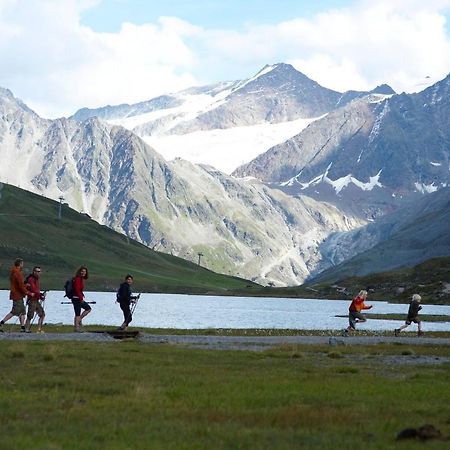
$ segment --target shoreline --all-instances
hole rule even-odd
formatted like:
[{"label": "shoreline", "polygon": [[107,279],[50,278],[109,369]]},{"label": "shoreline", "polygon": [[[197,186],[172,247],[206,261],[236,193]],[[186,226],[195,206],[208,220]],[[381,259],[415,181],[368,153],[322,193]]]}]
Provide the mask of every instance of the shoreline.
[{"label": "shoreline", "polygon": [[136,338],[117,339],[108,334],[107,330],[87,331],[80,333],[69,332],[32,333],[10,332],[0,333],[0,342],[8,342],[12,341],[19,342],[79,341],[88,342],[111,342],[132,341],[146,344],[163,345],[169,345],[212,350],[240,350],[261,351],[282,346],[300,346],[304,345],[327,346],[373,346],[377,345],[440,346],[450,346],[450,337],[419,337],[407,334],[397,337],[393,336],[359,335],[344,337],[337,333],[333,335],[250,336],[237,336],[186,334],[156,334],[140,331]]}]

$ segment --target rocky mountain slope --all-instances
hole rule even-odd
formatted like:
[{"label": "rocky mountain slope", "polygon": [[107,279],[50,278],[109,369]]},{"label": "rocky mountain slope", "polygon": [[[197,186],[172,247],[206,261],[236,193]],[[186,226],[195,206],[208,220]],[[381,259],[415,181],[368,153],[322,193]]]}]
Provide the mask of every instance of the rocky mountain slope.
[{"label": "rocky mountain slope", "polygon": [[300,192],[341,205],[363,201],[366,217],[370,218],[386,212],[400,204],[399,199],[439,189],[448,185],[450,181],[449,160],[450,126],[450,76],[420,93],[385,96],[375,95],[357,99],[330,113],[325,117],[312,123],[298,135],[274,147],[234,172],[234,176],[252,176],[269,183],[273,183],[292,193]]},{"label": "rocky mountain slope", "polygon": [[[74,115],[73,119],[80,120],[96,116],[115,124],[121,125],[137,134],[168,159],[179,157],[195,162],[207,163],[228,173],[244,162],[248,162],[259,154],[297,134],[314,120],[354,99],[367,95],[367,92],[350,91],[341,93],[322,87],[288,64],[274,64],[265,67],[252,78],[195,88],[132,105],[109,106],[91,110],[85,108]],[[376,88],[373,92],[394,93],[387,85]]]},{"label": "rocky mountain slope", "polygon": [[450,229],[448,225],[450,220],[450,187],[445,187],[418,200],[413,201],[396,211],[381,218],[376,222],[352,231],[331,235],[320,247],[320,251],[323,256],[323,262],[327,261],[333,266],[319,274],[312,274],[310,278],[313,282],[330,281],[335,281],[353,276],[362,276],[375,272],[381,272],[416,265],[431,258],[450,255]]},{"label": "rocky mountain slope", "polygon": [[96,118],[90,118],[82,122],[68,119],[49,121],[41,119],[4,89],[0,94],[0,156],[4,163],[0,169],[1,180],[56,199],[63,196],[73,208],[87,213],[96,220],[155,249],[196,261],[199,253],[203,255],[202,264],[217,272],[236,274],[263,283],[300,284],[322,259],[317,247],[332,232],[350,230],[362,222],[346,216],[334,207],[306,198],[293,198],[258,182],[235,179],[207,166],[200,166],[181,160],[168,162],[136,135],[122,127],[110,125]]}]

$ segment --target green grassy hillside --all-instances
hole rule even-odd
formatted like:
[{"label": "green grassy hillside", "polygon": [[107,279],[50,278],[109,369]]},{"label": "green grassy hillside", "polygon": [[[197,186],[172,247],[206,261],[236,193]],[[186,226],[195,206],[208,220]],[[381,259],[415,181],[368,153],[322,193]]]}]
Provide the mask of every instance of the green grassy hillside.
[{"label": "green grassy hillside", "polygon": [[152,250],[80,214],[66,206],[62,207],[62,218],[58,219],[59,203],[3,183],[0,190],[0,289],[9,289],[9,270],[15,258],[20,256],[25,262],[25,275],[29,272],[34,265],[40,265],[43,269],[41,287],[47,289],[63,289],[64,281],[71,276],[80,265],[85,265],[89,268],[90,276],[86,286],[86,290],[115,290],[126,274],[131,272],[135,279],[134,290],[148,292],[207,293],[225,294],[233,290],[250,290],[254,283],[238,278],[217,274],[188,261]]},{"label": "green grassy hillside", "polygon": [[430,259],[413,267],[371,274],[360,277],[345,277],[332,285],[324,283],[314,284],[308,286],[323,292],[330,291],[344,288],[343,292],[354,294],[360,289],[368,288],[371,299],[387,299],[400,302],[409,301],[413,293],[419,293],[427,303],[442,304],[450,304],[450,256],[447,256]]},{"label": "green grassy hillside", "polygon": [[307,283],[301,286],[282,288],[274,288],[270,291],[272,296],[310,298],[350,299],[362,289],[369,289],[369,299],[376,300],[388,300],[392,302],[407,303],[410,299],[412,294],[419,293],[426,303],[441,304],[450,304],[450,256],[428,260],[411,268],[406,268],[384,272],[376,273],[360,277],[345,277],[335,282]]}]

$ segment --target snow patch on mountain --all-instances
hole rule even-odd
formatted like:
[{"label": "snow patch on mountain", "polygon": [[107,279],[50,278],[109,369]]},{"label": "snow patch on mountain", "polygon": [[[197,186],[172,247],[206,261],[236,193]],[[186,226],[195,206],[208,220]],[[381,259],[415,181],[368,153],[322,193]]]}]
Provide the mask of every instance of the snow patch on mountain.
[{"label": "snow patch on mountain", "polygon": [[421,193],[431,193],[436,191],[440,188],[437,186],[435,186],[434,182],[430,184],[427,185],[423,183],[417,182],[414,184],[417,191]]},{"label": "snow patch on mountain", "polygon": [[302,190],[303,190],[321,183],[326,183],[332,186],[337,195],[350,184],[353,184],[362,190],[366,191],[370,191],[377,187],[383,187],[379,180],[382,170],[380,170],[375,176],[369,177],[369,182],[363,182],[354,177],[350,174],[335,180],[333,180],[327,176],[332,166],[331,162],[324,173],[314,178],[306,183],[300,183],[297,179],[301,174],[301,172],[294,177],[279,185],[284,187],[288,186],[292,186],[296,183],[300,184]]},{"label": "snow patch on mountain", "polygon": [[245,86],[251,82],[268,73],[269,73],[273,70],[278,66],[280,65],[276,64],[274,65],[267,65],[260,71],[254,76],[248,79],[244,80],[240,83],[237,85],[235,90],[243,88]]},{"label": "snow patch on mountain", "polygon": [[189,94],[181,93],[176,95],[177,99],[182,100],[182,105],[175,107],[162,109],[146,113],[124,118],[107,120],[109,123],[122,126],[132,131],[138,126],[148,123],[166,116],[173,116],[178,118],[170,122],[170,128],[174,128],[180,122],[193,119],[200,114],[215,108],[225,103],[225,99],[232,89],[226,89],[214,95],[204,94]]},{"label": "snow patch on mountain", "polygon": [[302,119],[274,124],[269,123],[256,125],[194,132],[182,135],[156,136],[145,136],[142,138],[168,161],[179,157],[195,163],[207,164],[217,168],[223,172],[229,174],[239,166],[251,160],[271,147],[283,142],[295,135],[308,126],[314,119]]},{"label": "snow patch on mountain", "polygon": [[[383,120],[386,115],[390,110],[388,101],[385,103],[382,111],[378,116],[375,121],[371,131],[368,138],[369,143],[373,142],[375,138],[379,135],[381,124]],[[362,154],[362,151],[358,159],[358,162],[360,162]]]}]

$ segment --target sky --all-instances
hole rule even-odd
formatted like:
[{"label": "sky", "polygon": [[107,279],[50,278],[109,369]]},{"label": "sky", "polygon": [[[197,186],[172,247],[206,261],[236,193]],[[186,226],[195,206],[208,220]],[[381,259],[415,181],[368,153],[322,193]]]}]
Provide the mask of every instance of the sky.
[{"label": "sky", "polygon": [[398,92],[416,92],[450,74],[450,0],[330,0],[326,1],[276,0],[198,0],[194,1],[172,0],[168,2],[149,0],[0,0],[0,87],[7,88],[43,117],[52,118],[71,115],[80,108],[139,102],[167,93],[174,92],[193,86],[249,78],[267,64],[286,62],[323,86],[343,92],[348,89],[367,90],[386,82]]}]

